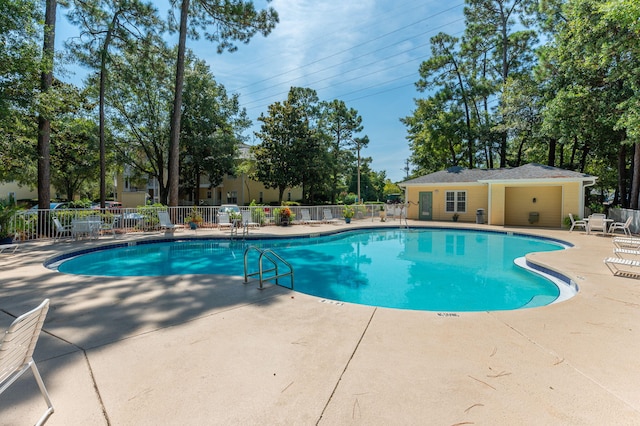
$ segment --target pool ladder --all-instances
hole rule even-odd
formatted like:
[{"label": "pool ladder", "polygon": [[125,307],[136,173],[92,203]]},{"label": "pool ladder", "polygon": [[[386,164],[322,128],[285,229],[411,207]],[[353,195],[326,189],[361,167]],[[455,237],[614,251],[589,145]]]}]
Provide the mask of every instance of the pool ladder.
[{"label": "pool ladder", "polygon": [[[259,288],[263,289],[263,281],[275,280],[275,284],[280,285],[279,278],[290,276],[290,289],[294,289],[294,273],[291,264],[289,263],[271,249],[261,249],[255,246],[250,246],[245,249],[244,256],[244,282],[247,283],[249,277],[259,275]],[[248,255],[253,249],[259,253],[258,264],[258,271],[249,273],[248,270]],[[270,269],[263,269],[263,263],[264,258],[273,264]],[[288,270],[287,272],[279,273],[279,264],[285,265]],[[265,278],[264,274],[274,272],[275,274]]]}]

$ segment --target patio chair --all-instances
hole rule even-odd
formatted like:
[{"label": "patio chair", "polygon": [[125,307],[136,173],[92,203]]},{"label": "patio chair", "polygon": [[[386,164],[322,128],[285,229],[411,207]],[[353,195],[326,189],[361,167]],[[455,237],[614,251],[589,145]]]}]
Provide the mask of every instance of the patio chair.
[{"label": "patio chair", "polygon": [[322,222],[318,220],[314,220],[311,218],[310,211],[307,209],[301,209],[300,212],[301,216],[300,223],[303,224],[307,224],[311,225],[315,224],[319,224]]},{"label": "patio chair", "polygon": [[640,238],[628,237],[613,237],[613,243],[617,248],[626,249],[640,250]]},{"label": "patio chair", "polygon": [[230,221],[229,214],[227,213],[219,213],[218,216],[218,229],[222,230],[224,228],[230,228],[232,227],[232,223]]},{"label": "patio chair", "polygon": [[242,212],[241,210],[242,222],[243,226],[248,227],[260,227],[260,223],[253,221],[252,217],[251,216],[251,211],[243,210]]},{"label": "patio chair", "polygon": [[613,250],[615,255],[620,258],[631,255],[632,256],[640,256],[640,250],[627,248],[616,248]]},{"label": "patio chair", "polygon": [[49,306],[49,299],[45,299],[38,307],[16,318],[6,331],[0,344],[0,394],[7,390],[16,380],[30,368],[35,378],[39,388],[46,402],[48,408],[36,424],[41,426],[53,412],[54,408],[33,357],[33,353],[39,337]]},{"label": "patio chair", "polygon": [[101,222],[100,231],[101,234],[110,233],[114,237],[112,238],[116,238],[116,219],[115,217],[110,221],[103,221]]},{"label": "patio chair", "polygon": [[55,228],[54,238],[54,242],[55,242],[60,239],[64,236],[71,236],[72,230],[72,229],[71,225],[63,225],[57,217],[52,218]]},{"label": "patio chair", "polygon": [[178,229],[184,229],[183,225],[177,225],[172,223],[170,218],[168,212],[164,211],[158,211],[158,216],[160,224],[160,231],[164,230],[166,232],[173,232]]},{"label": "patio chair", "polygon": [[624,277],[640,279],[640,261],[636,260],[628,259],[617,257],[609,257],[604,260],[605,264],[613,274],[615,276],[620,276]]},{"label": "patio chair", "polygon": [[605,235],[607,231],[607,227],[606,216],[602,214],[594,214],[589,216],[588,221],[587,232],[588,234],[594,231],[600,230]]},{"label": "patio chair", "polygon": [[582,227],[586,232],[587,230],[587,225],[588,227],[587,221],[583,219],[577,220],[575,220],[572,213],[569,213],[569,217],[571,222],[571,226],[569,232],[572,232],[575,227]]},{"label": "patio chair", "polygon": [[339,222],[339,220],[334,218],[333,217],[330,209],[326,208],[324,209],[323,210],[323,221],[326,223],[334,223],[334,224]]},{"label": "patio chair", "polygon": [[16,252],[20,245],[13,243],[9,244],[4,244],[0,245],[0,253],[2,253],[6,251],[9,252],[10,250],[11,254],[14,254]]},{"label": "patio chair", "polygon": [[631,236],[630,226],[631,224],[632,218],[630,215],[625,222],[615,222],[609,226],[609,232],[613,234],[616,230],[622,230],[626,236]]}]

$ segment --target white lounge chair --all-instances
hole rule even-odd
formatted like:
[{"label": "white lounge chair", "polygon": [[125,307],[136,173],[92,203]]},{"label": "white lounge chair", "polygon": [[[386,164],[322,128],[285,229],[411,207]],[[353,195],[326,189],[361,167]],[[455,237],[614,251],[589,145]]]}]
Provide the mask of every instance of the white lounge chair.
[{"label": "white lounge chair", "polygon": [[248,227],[260,227],[260,223],[253,221],[252,217],[251,216],[251,211],[249,211],[243,210],[242,212],[241,210],[242,222],[243,226]]},{"label": "white lounge chair", "polygon": [[323,210],[323,221],[326,223],[337,223],[340,221],[337,219],[333,218],[332,214],[330,209],[326,208],[324,209]]},{"label": "white lounge chair", "polygon": [[575,220],[572,213],[569,213],[569,217],[571,222],[571,226],[569,232],[572,232],[575,227],[582,227],[586,232],[587,230],[587,225],[588,227],[587,221],[583,219]]},{"label": "white lounge chair", "polygon": [[232,228],[232,223],[230,222],[229,215],[228,213],[219,213],[218,216],[218,229],[228,228]]},{"label": "white lounge chair", "polygon": [[609,226],[609,233],[613,233],[617,230],[622,230],[626,236],[631,236],[630,226],[631,224],[632,218],[630,215],[625,222],[615,222]]},{"label": "white lounge chair", "polygon": [[57,217],[52,218],[55,228],[54,238],[54,242],[55,242],[65,236],[71,236],[72,230],[72,226],[70,225],[63,225]]},{"label": "white lounge chair", "polygon": [[300,223],[305,224],[313,225],[314,224],[320,224],[322,221],[312,219],[310,213],[311,212],[307,209],[301,209],[300,212],[301,216]]},{"label": "white lounge chair", "polygon": [[50,415],[54,412],[54,408],[33,357],[33,353],[37,343],[49,306],[49,299],[45,299],[38,307],[16,318],[6,331],[0,344],[0,394],[7,390],[17,379],[29,369],[31,369],[40,390],[46,402],[48,408],[35,425],[42,425]]},{"label": "white lounge chair", "polygon": [[2,253],[6,251],[9,252],[9,251],[13,254],[16,252],[20,245],[13,243],[10,244],[4,244],[0,245],[0,253]]},{"label": "white lounge chair", "polygon": [[640,256],[640,250],[625,248],[616,248],[615,250],[614,248],[614,253],[616,256],[621,258],[625,256],[622,255]]},{"label": "white lounge chair", "polygon": [[609,257],[604,260],[605,264],[613,274],[615,276],[619,276],[631,278],[635,278],[640,279],[640,261],[636,260],[628,259],[617,257]]},{"label": "white lounge chair", "polygon": [[160,229],[166,232],[173,232],[178,229],[185,229],[182,225],[173,224],[169,216],[169,213],[165,211],[158,211],[158,216],[160,224]]},{"label": "white lounge chair", "polygon": [[625,248],[629,249],[640,250],[640,238],[628,237],[613,237],[613,243],[616,247],[621,248]]}]

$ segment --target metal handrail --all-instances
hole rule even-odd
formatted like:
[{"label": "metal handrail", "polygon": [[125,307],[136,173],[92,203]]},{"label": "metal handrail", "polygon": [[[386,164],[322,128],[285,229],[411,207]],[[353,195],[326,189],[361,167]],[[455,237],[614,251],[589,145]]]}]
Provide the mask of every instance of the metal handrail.
[{"label": "metal handrail", "polygon": [[[255,246],[250,246],[245,249],[244,256],[244,282],[248,283],[248,278],[257,275],[259,276],[259,288],[263,290],[264,274],[275,271],[275,275],[269,277],[265,280],[275,280],[275,285],[281,285],[278,280],[280,278],[290,276],[290,289],[294,290],[294,273],[293,268],[290,263],[285,260],[279,255],[271,249],[261,249]],[[258,262],[259,270],[256,272],[248,273],[248,255],[251,250],[256,250],[259,254]],[[284,273],[280,274],[278,270],[278,261],[288,267],[289,271]],[[263,267],[263,258],[268,259],[273,264],[272,268],[265,270]]]}]

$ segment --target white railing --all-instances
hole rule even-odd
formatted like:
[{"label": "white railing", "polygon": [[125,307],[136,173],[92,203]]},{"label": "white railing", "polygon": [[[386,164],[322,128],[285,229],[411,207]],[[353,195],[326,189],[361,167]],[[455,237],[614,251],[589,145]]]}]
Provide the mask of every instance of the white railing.
[{"label": "white railing", "polygon": [[[221,206],[208,206],[150,207],[106,209],[55,209],[25,210],[17,212],[12,221],[11,228],[16,230],[17,239],[22,241],[46,239],[53,239],[56,235],[56,227],[52,218],[56,217],[63,226],[69,226],[75,220],[82,219],[88,216],[100,216],[102,222],[113,224],[114,231],[120,234],[159,231],[160,227],[157,211],[168,211],[173,224],[188,224],[194,215],[199,228],[216,228],[218,224],[218,212]],[[252,220],[261,224],[261,226],[278,225],[282,224],[281,209],[288,208],[291,212],[289,224],[299,224],[302,218],[301,209],[305,209],[309,211],[312,220],[323,221],[323,209],[328,209],[334,219],[343,219],[344,205],[324,205],[320,206],[243,206],[239,207],[241,211],[250,211]],[[352,220],[373,220],[378,218],[381,204],[368,204],[352,205],[355,214]],[[402,214],[393,207],[384,205],[387,211],[387,218],[393,218]]]}]

